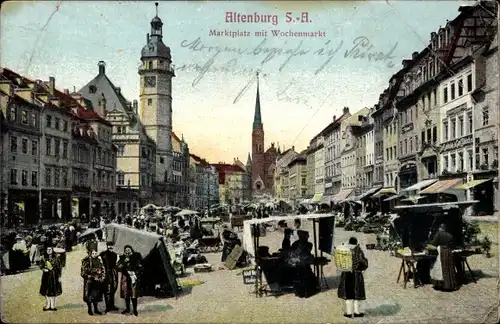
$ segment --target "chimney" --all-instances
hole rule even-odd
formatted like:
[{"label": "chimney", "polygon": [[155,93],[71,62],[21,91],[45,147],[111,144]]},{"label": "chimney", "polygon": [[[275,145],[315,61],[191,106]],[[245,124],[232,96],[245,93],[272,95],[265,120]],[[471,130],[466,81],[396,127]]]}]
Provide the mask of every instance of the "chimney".
[{"label": "chimney", "polygon": [[333,116],[333,120],[335,123],[336,119],[336,115]]},{"label": "chimney", "polygon": [[435,32],[431,32],[431,39],[435,39],[433,38],[437,37],[437,33]]},{"label": "chimney", "polygon": [[344,107],[343,110],[343,114],[348,114],[349,112],[349,107]]},{"label": "chimney", "polygon": [[138,102],[137,100],[133,100],[133,110],[137,115],[138,109]]},{"label": "chimney", "polygon": [[64,94],[69,95],[69,90],[68,89],[64,89]]},{"label": "chimney", "polygon": [[49,91],[51,96],[54,96],[55,88],[55,78],[53,77],[49,77]]},{"label": "chimney", "polygon": [[120,87],[116,87],[115,89],[119,95],[120,93],[121,95],[121,88]]},{"label": "chimney", "polygon": [[412,59],[415,59],[418,55],[420,53],[416,52],[413,52],[412,55]]},{"label": "chimney", "polygon": [[150,37],[149,33],[147,33],[147,37],[146,44],[150,43],[149,42]]},{"label": "chimney", "polygon": [[105,67],[106,65],[104,61],[99,61],[98,65],[99,69],[99,75],[105,75]]},{"label": "chimney", "polygon": [[405,59],[402,61],[403,68],[407,68],[408,67],[410,62],[411,62],[411,60]]}]

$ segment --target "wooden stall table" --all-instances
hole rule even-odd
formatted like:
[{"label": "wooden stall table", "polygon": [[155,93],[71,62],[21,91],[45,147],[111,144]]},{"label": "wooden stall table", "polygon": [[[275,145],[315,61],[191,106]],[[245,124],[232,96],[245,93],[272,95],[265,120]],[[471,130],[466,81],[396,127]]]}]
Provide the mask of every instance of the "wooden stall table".
[{"label": "wooden stall table", "polygon": [[405,290],[410,279],[410,273],[413,273],[414,288],[416,288],[423,285],[418,273],[416,265],[418,261],[431,257],[424,252],[417,253],[412,253],[406,254],[396,253],[396,257],[401,258],[401,264],[399,272],[397,279],[398,284],[403,273],[404,285]]},{"label": "wooden stall table", "polygon": [[467,258],[475,254],[477,254],[475,251],[466,249],[467,250],[458,249],[452,251],[453,255],[459,260],[458,264],[455,264],[457,272],[457,273],[459,277],[458,279],[463,283],[464,279],[464,276],[466,272],[465,269],[467,266],[467,269],[474,283],[477,283],[476,279],[472,271],[468,262]]}]

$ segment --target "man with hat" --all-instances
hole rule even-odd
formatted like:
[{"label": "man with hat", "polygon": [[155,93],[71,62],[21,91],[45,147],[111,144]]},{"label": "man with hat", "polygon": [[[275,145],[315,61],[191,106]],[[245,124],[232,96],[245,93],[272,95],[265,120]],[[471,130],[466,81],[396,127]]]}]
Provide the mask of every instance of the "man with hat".
[{"label": "man with hat", "polygon": [[114,300],[115,294],[117,290],[118,284],[118,274],[116,268],[118,257],[117,253],[113,251],[113,242],[107,242],[107,250],[100,253],[100,256],[103,262],[105,270],[106,275],[104,283],[104,291],[106,307],[106,312],[117,311],[118,309],[115,305]]}]

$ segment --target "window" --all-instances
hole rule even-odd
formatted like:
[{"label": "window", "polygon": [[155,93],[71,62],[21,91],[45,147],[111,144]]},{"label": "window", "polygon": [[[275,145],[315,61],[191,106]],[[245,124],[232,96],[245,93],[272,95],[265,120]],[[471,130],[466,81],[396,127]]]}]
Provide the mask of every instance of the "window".
[{"label": "window", "polygon": [[118,149],[117,152],[119,156],[123,156],[124,154],[125,145],[118,145]]},{"label": "window", "polygon": [[425,131],[422,131],[421,134],[421,141],[422,145],[424,143],[426,143],[425,135]]},{"label": "window", "polygon": [[22,153],[24,154],[28,154],[28,139],[24,138],[22,140]]},{"label": "window", "polygon": [[12,121],[16,121],[17,113],[16,107],[11,107],[10,110],[10,120]]},{"label": "window", "polygon": [[467,115],[467,121],[468,119],[467,126],[468,128],[467,135],[470,134],[472,134],[473,130],[473,117],[472,112],[468,112]]},{"label": "window", "polygon": [[483,164],[485,165],[489,165],[489,155],[488,148],[484,148],[482,149],[483,155]]},{"label": "window", "polygon": [[152,99],[148,99],[147,104],[148,106],[152,106]]},{"label": "window", "polygon": [[90,85],[89,88],[89,92],[92,93],[96,93],[96,86],[92,85]]},{"label": "window", "polygon": [[448,156],[444,156],[443,159],[443,161],[444,169],[447,170],[449,169],[449,158]]},{"label": "window", "polygon": [[428,106],[429,110],[432,106],[431,97],[431,93],[428,93],[427,98]]},{"label": "window", "polygon": [[60,172],[59,168],[55,167],[57,168],[54,168],[54,185],[55,187],[59,187],[60,185]]},{"label": "window", "polygon": [[406,138],[404,141],[405,144],[404,151],[405,156],[407,153],[408,155],[408,142]]},{"label": "window", "polygon": [[456,157],[455,153],[452,153],[451,156],[451,163],[450,168],[451,166],[451,171],[455,171],[456,169]]},{"label": "window", "polygon": [[16,153],[17,151],[17,137],[11,135],[10,138],[11,139],[10,146],[10,150],[12,153]]},{"label": "window", "polygon": [[33,156],[37,156],[38,154],[38,141],[36,140],[32,140],[32,146],[31,153]]},{"label": "window", "polygon": [[31,115],[30,121],[30,125],[33,127],[36,127],[37,125],[36,113],[32,112]]},{"label": "window", "polygon": [[463,95],[463,81],[464,80],[460,79],[458,81],[458,95],[459,97]]},{"label": "window", "polygon": [[459,152],[458,155],[458,170],[463,171],[464,171],[464,159],[463,152]]},{"label": "window", "polygon": [[473,159],[474,157],[473,152],[472,150],[468,150],[467,152],[468,158],[468,170],[471,171],[473,170]]},{"label": "window", "polygon": [[433,91],[434,102],[434,106],[437,106],[438,98],[437,94],[437,90],[435,88]]},{"label": "window", "polygon": [[409,144],[410,148],[409,147],[410,153],[413,153],[413,138],[410,138]]},{"label": "window", "polygon": [[17,185],[17,169],[11,169],[10,178],[10,183],[13,185]]},{"label": "window", "polygon": [[463,116],[459,116],[458,119],[458,126],[457,135],[458,137],[462,137],[464,134],[463,135],[464,127],[464,121]]},{"label": "window", "polygon": [[46,155],[52,155],[52,142],[51,138],[46,138]]},{"label": "window", "polygon": [[153,69],[153,65],[152,61],[149,61],[148,64],[148,69]]},{"label": "window", "polygon": [[28,184],[28,171],[24,170],[22,170],[22,186],[27,186]]},{"label": "window", "polygon": [[68,158],[68,143],[67,141],[63,141],[63,158],[66,159]]},{"label": "window", "polygon": [[434,143],[434,145],[437,141],[437,128],[435,125],[432,130],[432,143]]},{"label": "window", "polygon": [[425,143],[429,144],[431,143],[432,135],[431,133],[432,131],[429,127],[426,132],[427,134],[427,142]]},{"label": "window", "polygon": [[443,102],[446,103],[448,102],[448,89],[446,86],[443,90]]},{"label": "window", "polygon": [[48,128],[52,127],[52,117],[49,115],[47,115],[46,118],[46,127],[48,127]]},{"label": "window", "polygon": [[37,171],[32,171],[31,176],[31,185],[34,186],[38,186],[38,175]]},{"label": "window", "polygon": [[22,116],[21,120],[22,124],[27,125],[28,125],[28,112],[25,110],[23,110],[22,113],[21,118]]},{"label": "window", "polygon": [[443,124],[443,141],[448,141],[449,126],[447,121],[444,121]]},{"label": "window", "polygon": [[456,118],[452,118],[451,130],[451,134],[450,139],[452,139],[452,140],[456,138]]},{"label": "window", "polygon": [[454,100],[455,98],[455,83],[452,83],[450,88],[450,92],[451,100]]},{"label": "window", "polygon": [[[476,146],[475,151],[476,156],[475,157],[475,170],[476,168],[477,170],[480,165],[480,148]],[[476,140],[478,140],[477,138]]]},{"label": "window", "polygon": [[472,74],[468,74],[467,77],[467,92],[471,92],[473,88],[473,85]]},{"label": "window", "polygon": [[60,118],[56,117],[55,119],[55,123],[54,128],[58,130],[60,129]]},{"label": "window", "polygon": [[487,126],[489,123],[489,112],[488,107],[484,107],[482,111],[482,124],[483,126]]},{"label": "window", "polygon": [[49,167],[45,167],[45,185],[46,187],[50,187],[52,184],[52,169]]},{"label": "window", "polygon": [[64,168],[63,170],[62,168],[62,182],[64,187],[67,187],[68,185],[68,170]]},{"label": "window", "polygon": [[61,142],[60,139],[55,139],[54,142],[54,154],[55,156],[59,156],[60,154],[60,146]]},{"label": "window", "polygon": [[63,131],[66,132],[68,131],[68,121],[63,121]]}]

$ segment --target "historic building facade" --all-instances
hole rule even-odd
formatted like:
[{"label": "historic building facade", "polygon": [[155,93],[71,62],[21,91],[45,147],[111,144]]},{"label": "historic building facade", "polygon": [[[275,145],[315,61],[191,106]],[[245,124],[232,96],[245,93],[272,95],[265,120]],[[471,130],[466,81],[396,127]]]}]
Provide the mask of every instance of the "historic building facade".
[{"label": "historic building facade", "polygon": [[347,108],[347,111],[344,110],[342,115],[339,118],[333,117],[333,121],[323,130],[324,142],[324,151],[325,155],[324,159],[325,169],[325,196],[331,198],[341,190],[341,174],[342,176],[340,161],[340,126],[342,121],[350,115]]},{"label": "historic building facade", "polygon": [[324,172],[325,168],[324,159],[324,137],[320,131],[310,142],[307,151],[307,156],[314,156],[307,161],[311,160],[311,164],[308,169],[307,177],[310,182],[310,191],[313,194],[311,200],[312,203],[319,203],[322,199],[324,192]]},{"label": "historic building facade", "polygon": [[264,194],[269,194],[274,195],[274,176],[276,165],[277,150],[273,143],[271,143],[271,147],[264,151],[264,147],[265,143],[264,138],[264,131],[261,114],[260,96],[258,80],[257,78],[257,90],[252,135],[252,170],[251,174],[252,178],[252,187],[253,195],[260,196]]},{"label": "historic building facade", "polygon": [[306,167],[307,160],[306,151],[303,151],[292,159],[288,164],[289,176],[288,186],[289,199],[297,204],[306,197],[307,193],[307,165]]},{"label": "historic building facade", "polygon": [[289,199],[289,170],[288,165],[298,154],[295,150],[295,148],[293,145],[292,148],[288,149],[281,153],[280,149],[278,149],[277,160],[276,165],[275,172],[274,187],[275,197],[281,199]]}]

